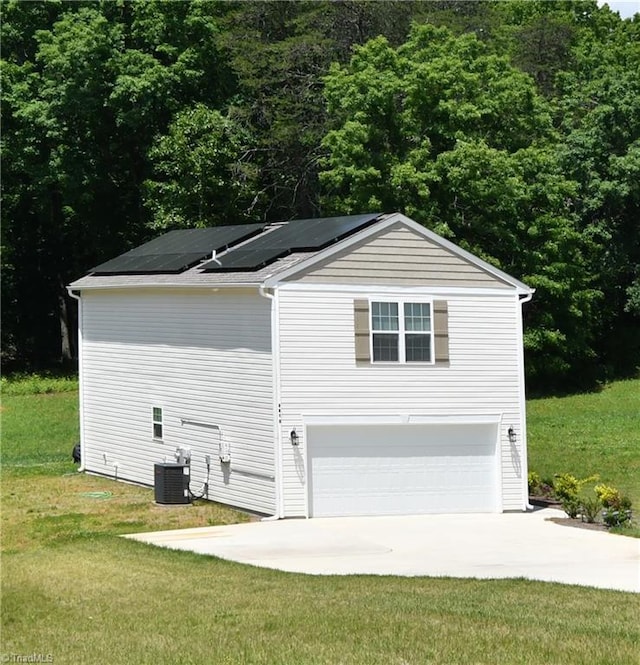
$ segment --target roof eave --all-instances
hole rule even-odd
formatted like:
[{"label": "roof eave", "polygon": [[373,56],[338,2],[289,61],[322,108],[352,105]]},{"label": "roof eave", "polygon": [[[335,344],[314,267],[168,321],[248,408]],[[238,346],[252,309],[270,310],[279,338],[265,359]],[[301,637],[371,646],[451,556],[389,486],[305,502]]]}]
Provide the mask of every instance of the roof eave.
[{"label": "roof eave", "polygon": [[263,281],[245,282],[222,282],[200,283],[174,282],[156,282],[119,284],[115,283],[89,284],[80,284],[86,277],[70,284],[66,287],[69,292],[107,290],[124,290],[170,288],[177,289],[206,289],[211,290],[225,288],[258,288],[262,286]]}]

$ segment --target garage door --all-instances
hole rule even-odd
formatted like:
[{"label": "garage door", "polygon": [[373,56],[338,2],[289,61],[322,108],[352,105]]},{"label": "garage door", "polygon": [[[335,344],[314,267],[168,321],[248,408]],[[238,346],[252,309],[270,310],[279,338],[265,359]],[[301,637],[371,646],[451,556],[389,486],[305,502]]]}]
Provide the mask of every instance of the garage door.
[{"label": "garage door", "polygon": [[478,512],[495,512],[498,504],[498,485],[496,455],[497,424],[469,424],[309,426],[307,432],[309,463],[309,507],[311,516],[375,515]]}]

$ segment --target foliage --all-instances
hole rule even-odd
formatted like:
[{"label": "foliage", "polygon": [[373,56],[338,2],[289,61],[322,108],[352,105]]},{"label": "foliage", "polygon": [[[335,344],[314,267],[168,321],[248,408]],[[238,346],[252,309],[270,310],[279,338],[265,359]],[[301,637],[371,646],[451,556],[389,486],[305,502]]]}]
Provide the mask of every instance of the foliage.
[{"label": "foliage", "polygon": [[[579,517],[585,522],[590,523],[596,522],[600,509],[604,508],[602,514],[604,524],[608,527],[624,527],[630,524],[632,515],[632,502],[628,497],[622,496],[619,490],[604,484],[596,485],[593,489],[594,496],[584,492],[585,486],[597,480],[599,476],[595,475],[580,479],[569,473],[555,475],[553,487],[549,488],[554,499],[559,500],[565,513],[572,519]],[[528,475],[529,494],[534,495],[546,495],[546,489],[545,484],[537,472],[531,471]]]},{"label": "foliage", "polygon": [[619,508],[610,507],[605,509],[603,512],[603,520],[606,525],[611,528],[616,527],[626,527],[631,521],[632,516],[631,503],[628,499],[623,499]]},{"label": "foliage", "polygon": [[576,496],[568,496],[560,499],[562,500],[560,501],[562,508],[568,517],[572,519],[576,519],[580,514],[582,504],[582,500]]},{"label": "foliage", "polygon": [[554,484],[554,490],[557,497],[562,500],[577,498],[585,485],[598,480],[598,476],[594,475],[581,479],[577,478],[571,474],[567,473],[555,475]]},{"label": "foliage", "polygon": [[599,513],[599,511],[602,506],[601,502],[597,496],[583,497],[580,502],[579,514],[580,514],[582,520],[588,523],[595,523]]},{"label": "foliage", "polygon": [[528,384],[539,392],[589,386],[616,376],[634,376],[640,366],[640,242],[637,212],[640,201],[640,21],[625,20],[593,0],[474,2],[369,2],[365,0],[302,2],[219,2],[183,1],[38,3],[9,0],[2,3],[1,41],[2,54],[2,368],[43,369],[75,358],[75,306],[64,287],[97,264],[137,245],[162,229],[397,208],[536,288],[535,298],[524,308]]},{"label": "foliage", "polygon": [[[227,88],[225,68],[215,71],[217,52],[212,40],[216,30],[211,3],[67,3],[51,14],[51,24],[41,25],[41,14],[32,3],[10,2],[3,5],[3,28],[13,37],[3,47],[3,194],[3,364],[13,359],[23,366],[39,368],[73,356],[74,307],[64,286],[101,261],[118,254],[145,238],[147,217],[141,201],[143,183],[150,171],[149,151],[156,135],[166,129],[174,112],[184,104],[184,100],[218,102],[220,93]],[[15,27],[38,17],[32,32],[18,37]],[[24,59],[25,48],[32,55]]]},{"label": "foliage", "polygon": [[620,501],[620,492],[615,488],[602,484],[595,486],[594,491],[604,507],[610,507],[616,504]]},{"label": "foliage", "polygon": [[[619,490],[603,484],[597,485],[593,488],[594,495],[584,493],[585,486],[598,479],[599,475],[593,475],[583,479],[579,479],[568,473],[555,475],[553,486],[550,488],[552,497],[559,500],[567,516],[573,519],[580,517],[584,522],[591,523],[596,522],[600,509],[604,508],[602,515],[604,524],[608,527],[623,527],[631,523],[632,509],[631,499],[622,496]],[[529,472],[529,494],[540,495],[544,494],[545,485],[537,472]]]},{"label": "foliage", "polygon": [[631,521],[632,513],[632,503],[630,499],[622,495],[618,489],[603,485],[599,485],[595,487],[595,491],[604,508],[603,515],[603,521],[609,527],[616,527],[625,526]]},{"label": "foliage", "polygon": [[542,483],[542,479],[538,473],[534,471],[529,471],[528,476],[528,489],[529,495],[534,495],[538,494],[541,488]]},{"label": "foliage", "polygon": [[76,376],[62,376],[50,372],[33,374],[21,373],[15,373],[1,378],[1,390],[3,395],[26,395],[45,394],[65,392],[73,392],[78,390],[78,380]]},{"label": "foliage", "polygon": [[528,376],[533,385],[547,385],[550,379],[572,381],[576,366],[591,364],[595,355],[592,333],[601,297],[591,259],[597,249],[592,237],[581,232],[575,206],[578,185],[564,176],[551,121],[552,109],[538,93],[530,79],[471,35],[454,36],[448,29],[416,25],[406,43],[395,49],[382,37],[371,41],[357,50],[347,67],[333,66],[325,80],[328,105],[337,125],[323,140],[327,153],[319,179],[327,191],[326,204],[332,210],[345,214],[367,209],[400,210],[536,288],[535,302],[526,309]]},{"label": "foliage", "polygon": [[237,124],[217,111],[200,104],[179,112],[168,129],[168,133],[158,138],[148,154],[154,165],[154,177],[145,182],[147,204],[152,213],[152,227],[158,229],[201,227],[223,224],[230,218],[238,222],[251,219],[251,213],[257,202],[253,194],[256,174],[253,166],[246,161],[250,143],[249,138]]},{"label": "foliage", "polygon": [[585,485],[598,480],[598,475],[593,475],[583,479],[579,479],[568,473],[555,475],[554,482],[554,492],[556,496],[560,501],[563,509],[568,516],[574,519],[580,515],[583,507],[584,501],[580,494]]}]

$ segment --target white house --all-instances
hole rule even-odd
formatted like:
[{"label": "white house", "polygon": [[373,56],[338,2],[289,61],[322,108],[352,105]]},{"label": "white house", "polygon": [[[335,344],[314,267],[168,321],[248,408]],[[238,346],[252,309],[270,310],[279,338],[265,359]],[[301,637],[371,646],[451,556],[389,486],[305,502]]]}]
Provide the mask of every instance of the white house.
[{"label": "white house", "polygon": [[100,266],[68,287],[79,303],[81,450],[85,471],[153,486],[155,464],[190,455],[191,490],[212,500],[278,517],[520,511],[527,507],[527,461],[521,305],[530,299],[534,290],[400,214],[372,214],[349,217],[175,231]]}]

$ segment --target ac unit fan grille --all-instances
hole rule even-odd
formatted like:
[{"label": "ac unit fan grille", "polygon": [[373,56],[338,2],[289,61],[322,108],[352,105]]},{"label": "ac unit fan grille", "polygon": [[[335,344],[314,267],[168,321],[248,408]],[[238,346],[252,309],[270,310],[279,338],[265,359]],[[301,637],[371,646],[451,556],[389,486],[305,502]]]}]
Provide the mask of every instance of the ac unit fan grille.
[{"label": "ac unit fan grille", "polygon": [[155,499],[156,503],[173,505],[190,503],[189,488],[189,469],[188,465],[173,463],[156,463],[154,467],[154,481]]}]

